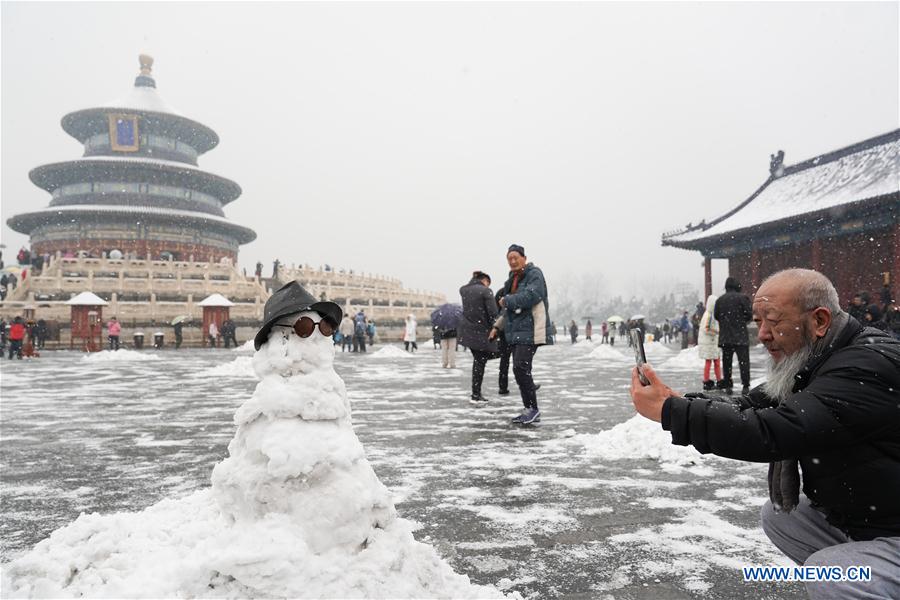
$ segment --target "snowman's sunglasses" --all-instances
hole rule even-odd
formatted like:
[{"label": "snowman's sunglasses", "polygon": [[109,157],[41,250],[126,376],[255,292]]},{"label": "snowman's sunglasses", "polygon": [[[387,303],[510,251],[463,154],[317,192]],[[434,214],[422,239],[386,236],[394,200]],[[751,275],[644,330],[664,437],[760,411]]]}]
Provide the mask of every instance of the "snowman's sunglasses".
[{"label": "snowman's sunglasses", "polygon": [[307,338],[312,335],[315,330],[317,325],[319,330],[323,336],[328,337],[332,336],[334,332],[334,326],[324,318],[317,323],[309,317],[303,316],[294,323],[293,326],[279,324],[280,326],[293,329],[296,334],[301,338]]}]

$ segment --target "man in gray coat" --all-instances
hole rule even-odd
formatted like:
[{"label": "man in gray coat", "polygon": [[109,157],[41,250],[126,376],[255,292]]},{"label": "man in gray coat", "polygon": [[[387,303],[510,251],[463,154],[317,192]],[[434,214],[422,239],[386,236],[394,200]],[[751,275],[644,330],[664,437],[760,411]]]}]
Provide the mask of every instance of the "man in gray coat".
[{"label": "man in gray coat", "polygon": [[463,315],[457,330],[460,343],[470,349],[473,356],[472,379],[472,392],[471,399],[473,403],[484,403],[489,400],[481,395],[481,390],[485,367],[488,359],[498,357],[498,346],[496,342],[489,339],[491,328],[498,315],[498,308],[493,294],[490,289],[491,277],[482,271],[475,271],[470,282],[460,288],[463,310]]}]

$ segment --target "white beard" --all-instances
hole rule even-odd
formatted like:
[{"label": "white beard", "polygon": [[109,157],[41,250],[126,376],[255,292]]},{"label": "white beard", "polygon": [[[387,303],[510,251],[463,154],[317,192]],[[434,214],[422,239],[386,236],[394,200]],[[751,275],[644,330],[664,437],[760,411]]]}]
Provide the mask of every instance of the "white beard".
[{"label": "white beard", "polygon": [[797,351],[790,355],[785,356],[781,361],[776,363],[770,355],[767,359],[767,381],[763,385],[763,389],[770,398],[781,402],[791,395],[795,383],[797,374],[809,360],[813,352],[814,344],[810,341]]}]

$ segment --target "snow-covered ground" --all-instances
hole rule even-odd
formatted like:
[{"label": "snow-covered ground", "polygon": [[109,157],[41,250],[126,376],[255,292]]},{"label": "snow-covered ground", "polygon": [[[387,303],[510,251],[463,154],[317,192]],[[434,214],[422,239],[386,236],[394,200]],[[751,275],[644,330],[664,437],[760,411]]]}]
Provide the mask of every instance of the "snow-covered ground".
[{"label": "snow-covered ground", "polygon": [[[628,598],[803,598],[802,589],[791,585],[743,584],[738,567],[745,564],[781,564],[785,562],[758,528],[757,512],[765,498],[765,466],[727,461],[669,445],[667,434],[651,423],[636,417],[627,394],[631,353],[627,346],[573,346],[564,344],[539,350],[534,365],[543,415],[541,426],[524,429],[507,424],[520,407],[517,396],[496,397],[496,361],[490,361],[484,391],[492,399],[486,407],[473,407],[468,403],[470,355],[458,354],[458,369],[441,369],[439,353],[426,344],[413,356],[377,345],[368,356],[337,352],[335,368],[346,384],[356,432],[379,479],[390,489],[399,516],[415,524],[415,538],[432,545],[457,573],[467,574],[473,581],[532,597],[575,596]],[[0,529],[4,562],[19,556],[55,530],[74,521],[80,512],[109,514],[142,510],[165,498],[178,499],[209,491],[212,467],[227,456],[226,445],[235,436],[234,414],[258,383],[248,356],[221,350],[144,351],[160,360],[86,360],[78,353],[45,352],[39,360],[0,363],[2,417]],[[678,391],[699,388],[702,364],[688,352],[660,345],[647,354],[661,376]],[[751,350],[755,376],[762,374],[762,352]]]}]

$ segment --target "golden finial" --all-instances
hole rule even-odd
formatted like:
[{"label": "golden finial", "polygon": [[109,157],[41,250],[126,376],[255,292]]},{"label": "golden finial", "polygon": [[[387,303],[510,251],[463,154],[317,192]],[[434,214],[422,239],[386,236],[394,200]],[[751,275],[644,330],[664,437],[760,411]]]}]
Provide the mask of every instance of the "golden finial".
[{"label": "golden finial", "polygon": [[139,61],[141,69],[140,74],[144,76],[151,76],[152,67],[154,60],[151,56],[144,54],[139,54]]}]

